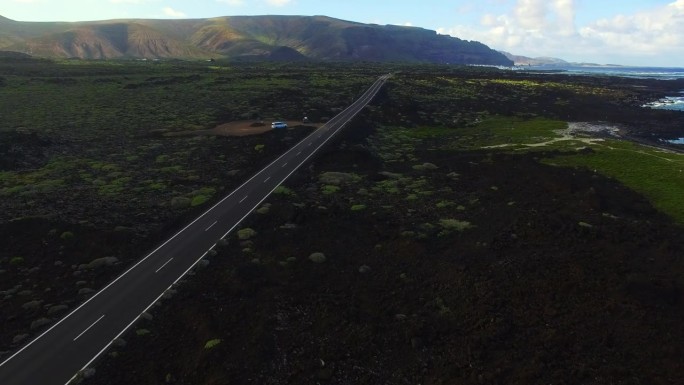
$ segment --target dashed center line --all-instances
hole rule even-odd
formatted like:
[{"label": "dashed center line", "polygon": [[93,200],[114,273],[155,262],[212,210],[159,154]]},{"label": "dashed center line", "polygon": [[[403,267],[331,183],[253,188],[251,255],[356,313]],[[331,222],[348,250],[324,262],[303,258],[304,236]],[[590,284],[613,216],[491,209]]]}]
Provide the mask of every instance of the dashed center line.
[{"label": "dashed center line", "polygon": [[205,229],[205,232],[208,231],[219,222],[217,221],[215,221],[215,222],[210,225],[210,226]]},{"label": "dashed center line", "polygon": [[302,154],[302,151],[301,151],[296,154],[298,156]]},{"label": "dashed center line", "polygon": [[271,178],[272,177],[269,177],[265,179],[264,182],[264,183],[268,182]]},{"label": "dashed center line", "polygon": [[284,168],[289,164],[287,162],[283,164],[282,167],[283,168]]},{"label": "dashed center line", "polygon": [[154,272],[157,273],[160,271],[174,259],[172,258],[171,258],[160,267]]},{"label": "dashed center line", "polygon": [[309,147],[313,145],[312,144],[311,141],[308,145]]},{"label": "dashed center line", "polygon": [[76,337],[72,340],[75,341],[77,340],[82,336],[96,324],[106,316],[104,315],[103,315],[94,322],[87,328],[81,333]]},{"label": "dashed center line", "polygon": [[241,203],[245,201],[248,197],[249,196],[246,196],[241,200],[238,202]]}]

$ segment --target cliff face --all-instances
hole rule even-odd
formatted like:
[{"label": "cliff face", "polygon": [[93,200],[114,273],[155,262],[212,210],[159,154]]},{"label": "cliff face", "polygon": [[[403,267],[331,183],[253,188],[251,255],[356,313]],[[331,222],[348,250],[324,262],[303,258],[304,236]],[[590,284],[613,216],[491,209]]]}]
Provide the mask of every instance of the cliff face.
[{"label": "cliff face", "polygon": [[237,16],[192,20],[120,20],[67,23],[47,23],[19,22],[0,17],[0,50],[21,52],[42,57],[73,57],[91,59],[132,58],[203,58],[216,57],[282,60],[342,60],[395,61],[470,64],[513,65],[512,61],[500,53],[478,42],[466,41],[420,28],[356,23],[322,16]]}]

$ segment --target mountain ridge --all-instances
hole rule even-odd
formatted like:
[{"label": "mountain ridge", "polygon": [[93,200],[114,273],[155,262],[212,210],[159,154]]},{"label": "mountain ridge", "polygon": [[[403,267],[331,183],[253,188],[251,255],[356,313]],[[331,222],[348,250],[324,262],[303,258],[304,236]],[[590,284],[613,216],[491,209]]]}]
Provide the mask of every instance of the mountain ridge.
[{"label": "mountain ridge", "polygon": [[571,64],[563,59],[552,57],[534,57],[534,58],[521,55],[516,55],[509,52],[503,51],[498,51],[509,59],[514,62],[514,65],[519,66],[531,66],[554,65],[566,65]]},{"label": "mountain ridge", "polygon": [[212,58],[282,60],[365,61],[401,61],[464,64],[482,64],[510,66],[514,63],[500,53],[479,42],[463,40],[423,28],[388,25],[366,24],[323,16],[226,16],[203,19],[123,19],[77,22],[26,22],[16,21],[0,16],[0,50],[28,53],[34,56],[52,58],[108,59],[125,58],[155,58],[205,59]]}]

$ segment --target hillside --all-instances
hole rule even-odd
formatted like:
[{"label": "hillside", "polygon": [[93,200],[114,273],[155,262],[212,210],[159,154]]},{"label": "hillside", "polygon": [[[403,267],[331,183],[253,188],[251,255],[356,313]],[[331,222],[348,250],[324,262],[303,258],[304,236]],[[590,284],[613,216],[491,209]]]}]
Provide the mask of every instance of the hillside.
[{"label": "hillside", "polygon": [[548,57],[535,57],[535,58],[519,55],[515,55],[508,52],[502,51],[498,51],[515,63],[516,66],[531,66],[554,65],[565,65],[570,64],[566,61],[558,58]]},{"label": "hillside", "polygon": [[427,62],[438,63],[507,65],[514,64],[503,55],[478,42],[466,41],[422,28],[358,23],[321,16],[233,16],[207,19],[179,20],[116,20],[70,23],[20,22],[0,17],[0,50],[21,52],[40,57],[98,59],[127,58],[194,58],[222,57],[231,59],[312,60],[337,61],[342,60]]}]

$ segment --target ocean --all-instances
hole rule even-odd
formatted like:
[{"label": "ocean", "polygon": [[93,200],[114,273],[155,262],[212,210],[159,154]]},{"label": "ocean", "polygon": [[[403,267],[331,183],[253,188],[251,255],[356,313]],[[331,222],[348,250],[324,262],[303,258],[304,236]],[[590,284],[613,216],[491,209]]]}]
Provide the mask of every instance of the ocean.
[{"label": "ocean", "polygon": [[674,80],[684,78],[684,68],[670,67],[639,67],[617,66],[532,66],[528,67],[518,67],[515,69],[524,70],[560,71],[568,74],[581,75],[602,75],[624,77],[648,79]]},{"label": "ocean", "polygon": [[[645,79],[673,80],[680,79],[684,79],[684,68],[670,67],[637,67],[615,66],[531,66],[529,67],[519,67],[518,70],[527,70],[560,71],[569,75],[601,75]],[[646,104],[644,107],[651,108],[684,111],[684,89],[677,95],[672,95],[658,101]]]}]

